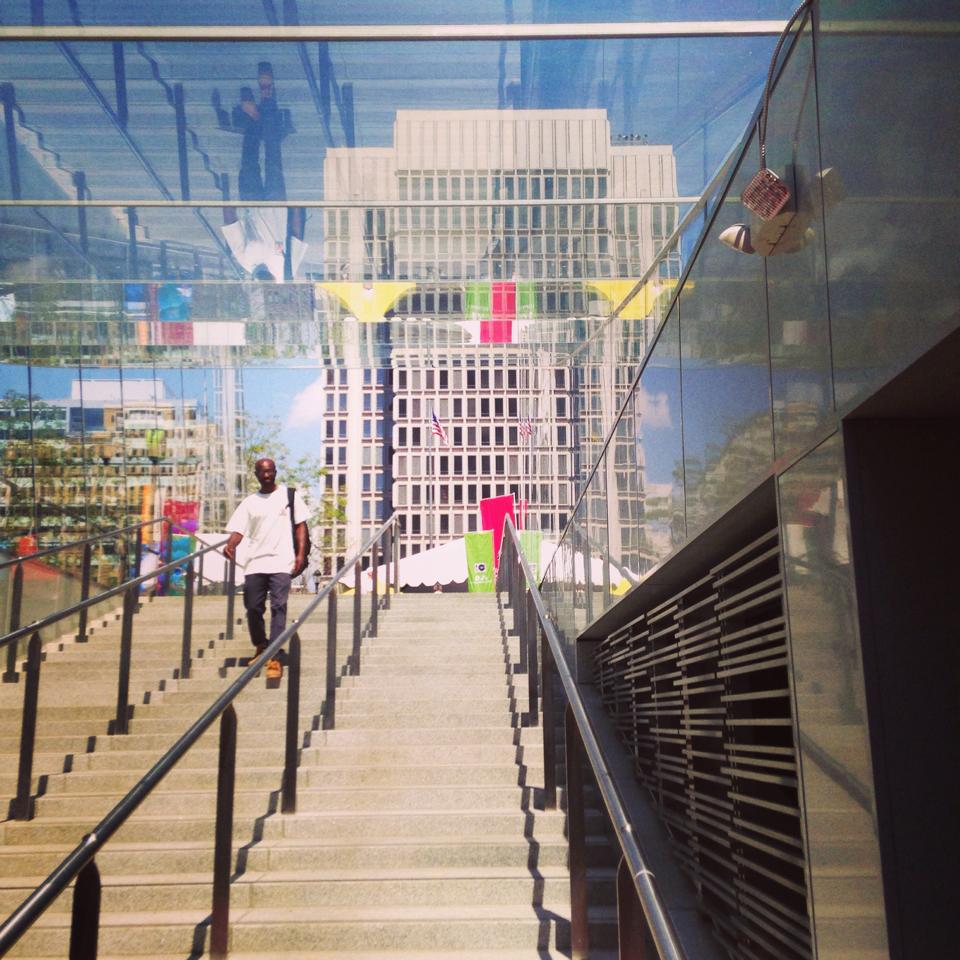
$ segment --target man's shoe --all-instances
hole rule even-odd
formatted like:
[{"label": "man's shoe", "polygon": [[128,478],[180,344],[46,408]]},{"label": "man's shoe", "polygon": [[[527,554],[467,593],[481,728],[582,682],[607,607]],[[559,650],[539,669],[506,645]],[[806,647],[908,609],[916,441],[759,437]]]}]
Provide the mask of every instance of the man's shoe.
[{"label": "man's shoe", "polygon": [[266,679],[268,682],[273,681],[277,682],[282,678],[283,672],[283,668],[281,662],[277,659],[274,658],[267,661],[266,670]]}]

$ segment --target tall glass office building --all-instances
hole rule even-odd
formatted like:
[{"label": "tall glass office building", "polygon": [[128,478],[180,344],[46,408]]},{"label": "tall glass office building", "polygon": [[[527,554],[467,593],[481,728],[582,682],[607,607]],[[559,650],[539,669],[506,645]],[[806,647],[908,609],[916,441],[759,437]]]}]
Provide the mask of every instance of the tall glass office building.
[{"label": "tall glass office building", "polygon": [[[9,558],[164,515],[214,535],[251,486],[253,459],[271,454],[308,495],[315,523],[313,566],[326,577],[396,509],[402,516],[405,558],[480,529],[479,501],[512,494],[518,516],[550,544],[540,588],[579,682],[597,693],[720,947],[736,960],[894,960],[951,955],[956,941],[954,744],[957,725],[955,616],[960,342],[958,9],[950,2],[812,0],[781,47],[764,116],[765,162],[790,189],[790,204],[772,220],[753,213],[740,197],[762,165],[759,124],[770,58],[793,0],[564,0],[283,2],[189,3],[6,0],[0,19],[0,549]],[[68,554],[56,582],[25,585],[32,614],[74,595],[79,557]],[[96,548],[95,579],[106,586],[126,576],[131,559],[109,538]],[[0,628],[6,631],[11,578],[0,569]]]}]

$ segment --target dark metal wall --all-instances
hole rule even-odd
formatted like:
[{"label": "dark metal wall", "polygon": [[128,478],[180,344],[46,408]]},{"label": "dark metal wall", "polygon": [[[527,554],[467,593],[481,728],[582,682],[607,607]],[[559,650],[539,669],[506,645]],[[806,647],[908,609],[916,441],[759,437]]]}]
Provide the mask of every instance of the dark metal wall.
[{"label": "dark metal wall", "polygon": [[722,560],[704,564],[689,584],[601,642],[596,654],[597,678],[602,697],[635,761],[636,774],[653,798],[671,836],[678,858],[698,889],[702,904],[732,956],[759,960],[812,957],[792,712],[787,667],[788,660],[778,533],[774,530],[728,551]]}]

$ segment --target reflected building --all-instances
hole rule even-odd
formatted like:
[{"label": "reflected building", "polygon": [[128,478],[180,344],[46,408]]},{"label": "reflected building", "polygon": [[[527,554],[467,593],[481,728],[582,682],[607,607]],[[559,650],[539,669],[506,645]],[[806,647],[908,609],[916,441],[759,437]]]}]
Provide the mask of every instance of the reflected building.
[{"label": "reflected building", "polygon": [[43,399],[8,392],[0,403],[0,453],[4,466],[4,539],[11,542],[32,529],[42,542],[77,539],[89,531],[112,528],[160,516],[169,501],[196,503],[202,525],[217,528],[224,488],[237,486],[226,482],[222,430],[208,418],[199,399],[172,396],[163,381],[153,378],[99,379],[95,377],[72,380],[68,396]]},{"label": "reflected building", "polygon": [[[676,166],[670,146],[614,141],[605,109],[555,110],[397,111],[392,147],[328,149],[324,163],[325,197],[346,206],[326,210],[324,232],[325,289],[331,316],[369,321],[381,329],[376,335],[357,331],[353,362],[363,367],[363,340],[380,337],[386,358],[381,370],[358,372],[354,390],[350,371],[329,372],[325,460],[334,489],[362,492],[347,503],[346,540],[353,545],[395,506],[408,516],[408,541],[413,551],[477,528],[479,499],[507,494],[528,503],[527,526],[550,533],[562,530],[615,412],[659,318],[648,289],[679,274],[679,253],[666,258],[637,305],[608,325],[604,321],[632,290],[677,222],[677,204],[650,199],[676,197]],[[615,555],[637,555],[639,523],[618,528]],[[582,343],[584,349],[558,364],[546,341]],[[642,511],[642,477],[623,489],[635,513]],[[434,436],[430,423],[436,412],[447,441]],[[365,308],[364,295],[378,307]]]}]

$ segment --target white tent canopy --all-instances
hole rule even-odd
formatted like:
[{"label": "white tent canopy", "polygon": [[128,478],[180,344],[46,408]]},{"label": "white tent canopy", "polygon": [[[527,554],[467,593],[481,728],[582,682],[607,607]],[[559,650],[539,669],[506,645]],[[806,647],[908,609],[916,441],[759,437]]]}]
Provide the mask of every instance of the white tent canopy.
[{"label": "white tent canopy", "polygon": [[[416,587],[467,582],[467,566],[464,538],[457,538],[425,551],[401,558],[399,568],[399,587]],[[582,555],[564,548],[560,557],[571,563],[576,582],[584,583],[584,565]],[[543,539],[540,545],[539,570],[541,576],[549,565],[558,549],[557,543]],[[596,586],[603,585],[603,560],[592,557],[590,564],[592,582]],[[614,590],[623,578],[614,565],[609,564],[609,580]],[[385,589],[387,573],[386,565],[382,564],[377,567],[378,585],[381,592]],[[362,593],[370,592],[372,588],[372,571],[366,570],[362,578]],[[390,569],[390,580],[394,580],[394,571]]]}]

